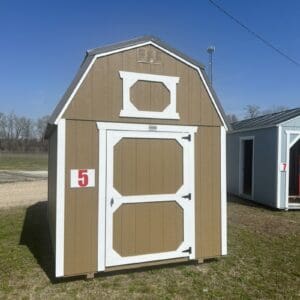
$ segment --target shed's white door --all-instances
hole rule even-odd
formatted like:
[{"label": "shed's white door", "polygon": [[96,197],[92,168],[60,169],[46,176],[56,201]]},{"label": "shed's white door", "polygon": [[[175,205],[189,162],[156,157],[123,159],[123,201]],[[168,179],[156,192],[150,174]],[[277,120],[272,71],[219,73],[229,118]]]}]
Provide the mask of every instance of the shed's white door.
[{"label": "shed's white door", "polygon": [[138,263],[150,261],[184,257],[195,258],[195,234],[194,195],[194,139],[193,134],[181,132],[107,130],[106,140],[107,146],[106,151],[107,159],[106,176],[106,238],[105,261],[106,266],[111,266]]}]

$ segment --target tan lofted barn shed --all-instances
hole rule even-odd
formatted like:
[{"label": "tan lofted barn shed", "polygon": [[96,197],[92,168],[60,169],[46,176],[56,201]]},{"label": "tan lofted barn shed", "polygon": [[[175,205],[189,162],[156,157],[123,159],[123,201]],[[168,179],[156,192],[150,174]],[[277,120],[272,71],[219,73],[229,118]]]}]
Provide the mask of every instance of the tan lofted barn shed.
[{"label": "tan lofted barn shed", "polygon": [[55,273],[57,277],[124,269],[136,267],[210,258],[225,255],[227,251],[226,228],[226,173],[225,156],[227,127],[224,113],[207,79],[202,65],[154,37],[146,36],[133,40],[88,51],[75,78],[51,116],[46,135],[49,140],[49,221],[55,256]]}]

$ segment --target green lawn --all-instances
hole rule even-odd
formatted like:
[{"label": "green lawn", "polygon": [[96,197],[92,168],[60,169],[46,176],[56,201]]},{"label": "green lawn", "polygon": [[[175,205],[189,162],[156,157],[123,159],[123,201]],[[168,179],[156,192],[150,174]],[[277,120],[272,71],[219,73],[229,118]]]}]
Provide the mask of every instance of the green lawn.
[{"label": "green lawn", "polygon": [[0,153],[0,170],[26,170],[30,171],[39,170],[47,170],[48,166],[48,157],[46,153],[39,153],[35,154],[31,153]]},{"label": "green lawn", "polygon": [[247,206],[238,202],[230,202],[228,215],[229,219],[229,256],[199,265],[184,265],[131,272],[106,276],[98,276],[93,280],[87,281],[81,278],[57,281],[53,280],[53,259],[47,233],[46,212],[46,203],[40,203],[27,208],[18,208],[7,210],[0,210],[0,298],[38,298],[43,299],[56,298],[71,299],[76,298],[151,299],[212,299],[216,298],[235,299],[300,299],[300,212],[280,212],[268,210],[264,208]]}]

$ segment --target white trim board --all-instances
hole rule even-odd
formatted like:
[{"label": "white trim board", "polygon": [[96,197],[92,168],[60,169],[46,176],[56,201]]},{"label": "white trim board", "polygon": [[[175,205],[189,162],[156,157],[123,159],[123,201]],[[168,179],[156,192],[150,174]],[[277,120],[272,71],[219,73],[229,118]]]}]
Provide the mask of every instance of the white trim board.
[{"label": "white trim board", "polygon": [[[119,71],[120,76],[123,80],[123,108],[120,112],[120,117],[150,118],[171,119],[180,119],[179,115],[176,111],[176,96],[177,84],[179,81],[179,77],[160,75],[144,73],[133,72],[123,71]],[[161,111],[148,111],[140,110],[135,106],[131,100],[130,90],[133,85],[139,81],[158,82],[163,84],[168,90],[170,94],[170,101],[168,105]]]},{"label": "white trim board", "polygon": [[87,75],[97,58],[128,50],[148,45],[151,45],[157,48],[175,58],[182,62],[198,71],[200,77],[211,100],[226,130],[228,130],[226,123],[212,94],[209,88],[201,70],[198,66],[191,63],[179,56],[172,52],[171,52],[152,41],[146,41],[148,42],[143,42],[135,45],[122,48],[107,52],[95,55],[84,73],[77,84],[64,106],[61,110],[56,119],[54,124],[58,124],[59,121],[62,117],[67,108]]},{"label": "white trim board", "polygon": [[55,261],[55,277],[62,277],[64,274],[64,233],[65,195],[65,144],[66,130],[65,119],[60,119],[58,123],[57,130],[57,164],[56,187],[56,238]]},{"label": "white trim board", "polygon": [[278,126],[277,146],[277,199],[276,204],[277,208],[280,208],[281,204],[281,172],[280,168],[282,157],[281,159],[282,151],[282,144],[281,146],[282,140],[282,127],[280,126]]}]

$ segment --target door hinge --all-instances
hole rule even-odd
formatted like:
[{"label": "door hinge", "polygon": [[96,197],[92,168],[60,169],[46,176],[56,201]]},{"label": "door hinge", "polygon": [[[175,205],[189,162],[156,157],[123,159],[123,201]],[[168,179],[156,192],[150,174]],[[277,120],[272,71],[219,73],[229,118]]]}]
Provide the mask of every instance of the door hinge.
[{"label": "door hinge", "polygon": [[187,249],[182,251],[183,253],[187,253],[191,254],[192,250],[192,248],[190,247]]},{"label": "door hinge", "polygon": [[189,141],[191,141],[191,134],[188,135],[181,138]]},{"label": "door hinge", "polygon": [[181,197],[185,199],[191,200],[191,193],[188,194],[183,196]]}]

